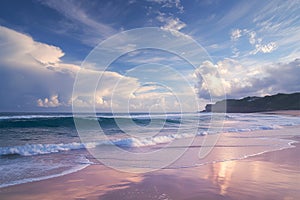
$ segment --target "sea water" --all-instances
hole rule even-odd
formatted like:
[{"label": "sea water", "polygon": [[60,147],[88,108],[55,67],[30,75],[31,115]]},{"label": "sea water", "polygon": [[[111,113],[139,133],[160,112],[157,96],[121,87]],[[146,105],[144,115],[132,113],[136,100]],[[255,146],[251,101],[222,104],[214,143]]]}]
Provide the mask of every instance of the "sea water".
[{"label": "sea water", "polygon": [[[154,114],[142,113],[124,114],[98,113],[94,115],[88,115],[76,116],[77,121],[98,123],[102,133],[92,128],[87,129],[93,137],[89,140],[84,140],[78,132],[78,124],[75,125],[73,115],[69,113],[1,113],[0,118],[0,188],[23,183],[46,179],[63,175],[78,171],[92,164],[101,164],[101,161],[96,163],[92,153],[95,149],[101,150],[103,156],[108,156],[106,159],[116,159],[109,156],[113,154],[110,147],[115,146],[122,148],[128,152],[139,152],[145,153],[159,149],[177,140],[185,140],[191,138],[202,138],[212,134],[234,134],[234,137],[222,138],[224,146],[232,147],[233,138],[238,136],[240,145],[249,146],[251,142],[254,146],[258,141],[246,139],[254,131],[259,130],[263,131],[281,129],[285,127],[300,125],[300,118],[287,116],[254,113],[250,114],[240,114],[182,113]],[[169,165],[177,168],[184,167],[191,167],[213,162],[231,159],[238,159],[253,154],[253,151],[244,151],[243,155],[223,154],[199,162],[191,156],[183,157],[177,164]],[[255,154],[290,147],[292,141],[271,138],[264,135],[260,138],[256,135],[262,147],[256,149]],[[151,166],[148,160],[139,165]],[[191,146],[196,151],[200,150]]]}]

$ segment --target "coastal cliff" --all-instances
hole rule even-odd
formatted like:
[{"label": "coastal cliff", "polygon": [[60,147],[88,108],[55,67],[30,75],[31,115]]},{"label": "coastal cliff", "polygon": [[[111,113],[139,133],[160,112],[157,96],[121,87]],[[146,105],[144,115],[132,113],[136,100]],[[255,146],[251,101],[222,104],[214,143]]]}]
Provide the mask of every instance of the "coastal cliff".
[{"label": "coastal cliff", "polygon": [[296,93],[288,94],[279,93],[275,95],[260,97],[247,97],[240,99],[228,99],[216,102],[215,104],[207,104],[203,112],[217,112],[240,113],[244,113],[259,112],[279,110],[300,110],[300,92]]}]

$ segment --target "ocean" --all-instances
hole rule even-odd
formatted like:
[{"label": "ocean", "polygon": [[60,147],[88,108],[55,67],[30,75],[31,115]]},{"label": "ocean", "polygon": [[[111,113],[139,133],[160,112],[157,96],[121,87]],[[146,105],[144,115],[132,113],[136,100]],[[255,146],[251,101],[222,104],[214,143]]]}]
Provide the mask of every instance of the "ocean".
[{"label": "ocean", "polygon": [[[201,138],[205,138],[209,135],[218,135],[222,133],[232,134],[244,139],[248,145],[247,138],[254,131],[279,130],[285,127],[300,125],[300,118],[280,115],[272,115],[255,113],[249,114],[232,113],[228,114],[194,113],[179,113],[157,114],[140,113],[124,114],[98,113],[94,115],[76,115],[75,125],[73,113],[1,113],[0,118],[0,188],[30,182],[52,178],[75,172],[94,164],[107,164],[118,169],[120,162],[113,162],[116,160],[129,154],[133,156],[137,154],[144,155],[155,152],[159,154],[158,149],[170,148],[170,143],[183,144],[186,149],[190,143],[180,143],[176,141]],[[265,146],[255,151],[255,154],[285,148],[291,147],[291,141],[278,139],[274,143],[274,137],[263,134],[260,138],[256,135]],[[228,159],[220,157],[215,157],[207,161],[194,161],[182,159],[175,165],[170,163],[170,166],[179,167],[190,167]],[[129,167],[138,166],[148,168],[161,166],[152,164],[157,161],[146,159],[133,161]],[[253,151],[245,151],[242,158],[253,155]],[[240,155],[231,155],[230,159],[241,159]],[[90,123],[99,125],[99,127],[87,127]],[[77,127],[83,123],[86,127]],[[88,140],[83,133],[88,133]],[[224,142],[228,144],[233,140],[229,140]],[[119,150],[127,154],[119,154]],[[162,158],[156,162],[161,162]],[[164,168],[169,166],[164,164]]]}]

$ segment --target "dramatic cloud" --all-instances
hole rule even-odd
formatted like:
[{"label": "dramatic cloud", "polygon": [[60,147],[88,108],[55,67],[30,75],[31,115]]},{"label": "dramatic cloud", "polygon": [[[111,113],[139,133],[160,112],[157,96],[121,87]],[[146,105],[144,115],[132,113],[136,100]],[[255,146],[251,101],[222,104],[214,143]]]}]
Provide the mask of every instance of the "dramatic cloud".
[{"label": "dramatic cloud", "polygon": [[[2,98],[0,107],[3,109],[33,109],[37,106],[36,102],[41,96],[46,97],[50,96],[53,94],[62,94],[60,97],[61,101],[68,102],[71,94],[73,82],[76,72],[80,67],[76,65],[62,62],[61,58],[65,53],[58,47],[35,41],[30,36],[2,26],[0,28],[0,43],[1,47],[0,62],[0,72],[1,76],[0,93]],[[52,107],[59,104],[55,104],[55,100],[51,97],[50,98],[39,101],[39,106]]]},{"label": "dramatic cloud", "polygon": [[[245,66],[233,59],[225,59],[214,64],[208,61],[203,63],[203,65],[198,69],[202,74],[198,73],[199,81],[198,90],[199,97],[203,98],[210,99],[211,95],[225,95],[220,92],[225,91],[228,97],[237,98],[252,95],[260,96],[282,92],[295,92],[300,90],[300,84],[299,86],[300,78],[299,76],[300,72],[300,59],[297,59],[289,63],[280,63],[270,64],[266,66]],[[213,85],[212,81],[221,81],[222,87],[217,88],[211,87],[207,87],[207,84]]]},{"label": "dramatic cloud", "polygon": [[36,62],[43,64],[51,64],[59,62],[61,57],[65,55],[60,48],[50,45],[34,41],[30,36],[20,33],[6,27],[0,26],[0,36],[1,48],[2,50],[0,55],[1,61],[7,63],[13,63],[22,61],[22,65],[32,65]]},{"label": "dramatic cloud", "polygon": [[[146,72],[146,68],[137,72],[127,71],[125,75],[112,71],[100,71],[93,64],[85,63],[88,68],[84,69],[77,65],[63,62],[61,58],[64,54],[60,48],[35,41],[29,36],[4,27],[0,31],[1,44],[3,48],[0,63],[0,72],[2,76],[0,87],[0,92],[2,99],[1,108],[10,109],[8,105],[15,107],[18,106],[24,110],[28,109],[35,110],[39,107],[48,108],[59,108],[63,110],[70,110],[72,103],[82,109],[95,106],[100,111],[110,111],[111,108],[117,111],[126,111],[130,109],[137,111],[146,110],[150,109],[163,112],[165,110],[171,111],[182,109],[194,110],[193,104],[189,102],[195,93],[187,90],[180,81],[182,78],[171,70],[164,72],[164,78],[157,77],[157,72],[150,69]],[[161,88],[146,86],[141,83],[146,73],[154,73],[153,79],[166,85],[170,85],[177,90],[174,97],[174,91],[169,91],[165,88]],[[85,76],[78,84],[80,88],[79,92],[72,96],[73,86],[76,75],[78,71]],[[99,81],[96,90],[90,82],[93,78]],[[181,95],[183,101],[178,107],[178,102],[175,97]],[[154,62],[162,62],[161,58]],[[92,69],[88,69],[89,64]],[[20,95],[25,97],[20,99]]]},{"label": "dramatic cloud", "polygon": [[[270,1],[232,2],[225,6],[218,1],[190,1],[170,0],[120,1],[50,0],[44,1],[29,1],[26,7],[8,2],[0,6],[0,21],[8,27],[0,26],[0,94],[1,98],[0,111],[21,111],[70,110],[72,102],[83,107],[94,106],[100,111],[114,108],[125,111],[128,107],[136,111],[140,109],[147,111],[151,105],[157,109],[162,106],[170,110],[181,106],[187,108],[194,104],[190,100],[197,91],[199,98],[210,99],[211,96],[221,98],[226,94],[230,97],[238,97],[299,91],[300,16],[300,2],[291,0],[283,2],[278,0]],[[123,34],[122,38],[110,40],[101,51],[107,49],[122,56],[111,63],[107,72],[102,73],[102,79],[93,91],[88,81],[90,77],[98,78],[99,70],[104,70],[108,63],[101,62],[111,55],[97,56],[86,64],[94,66],[87,69],[79,65],[91,51],[95,45],[119,31],[145,27],[159,27],[174,36],[183,36],[181,40],[168,39],[155,36],[150,32],[141,32],[133,37]],[[163,47],[174,50],[181,49],[179,57],[172,55],[164,57],[162,52],[152,54],[148,52],[137,54],[136,50],[139,46],[135,42],[140,40],[143,46]],[[78,71],[86,73],[87,82],[82,83],[82,91],[72,97],[73,86]],[[144,67],[144,64],[157,63],[175,69],[167,73],[153,66]],[[191,38],[204,47],[203,52],[185,42]],[[156,81],[179,91],[171,93],[168,89],[149,84]],[[188,77],[191,89],[180,81],[178,74]],[[173,97],[175,93],[185,101],[179,104]],[[189,58],[197,69],[184,62],[182,58]],[[143,69],[135,73],[131,69],[139,66],[143,65]],[[208,59],[208,53],[212,60]]]},{"label": "dramatic cloud", "polygon": [[267,74],[267,78],[263,81],[265,85],[260,86],[262,87],[266,86],[265,87],[271,89],[270,94],[274,93],[275,92],[299,92],[300,90],[300,75],[299,77],[300,71],[300,59],[295,59],[294,61],[287,63],[279,63],[266,67],[265,72]]},{"label": "dramatic cloud", "polygon": [[198,82],[196,85],[196,91],[200,99],[201,98],[206,99],[210,99],[221,98],[225,96],[226,92],[224,86],[223,80],[221,78],[217,68],[214,64],[209,61],[204,61],[200,67],[195,70],[194,77],[198,78]]}]

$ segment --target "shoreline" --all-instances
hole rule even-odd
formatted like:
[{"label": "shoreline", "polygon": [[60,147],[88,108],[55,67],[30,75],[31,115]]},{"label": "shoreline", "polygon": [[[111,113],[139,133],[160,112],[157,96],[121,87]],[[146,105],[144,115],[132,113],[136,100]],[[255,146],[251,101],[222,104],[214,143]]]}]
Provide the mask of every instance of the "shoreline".
[{"label": "shoreline", "polygon": [[[272,177],[278,177],[282,176],[285,178],[290,176],[290,172],[297,173],[300,169],[296,167],[295,162],[300,162],[299,158],[293,163],[287,155],[298,153],[300,149],[300,144],[296,143],[294,148],[280,150],[269,152],[239,160],[219,162],[191,168],[183,169],[167,169],[145,175],[124,173],[113,170],[101,165],[91,165],[84,169],[74,173],[59,177],[0,189],[0,195],[1,199],[91,199],[151,199],[149,195],[154,196],[158,199],[163,196],[166,199],[182,199],[187,195],[196,196],[186,199],[245,199],[262,198],[265,194],[256,190],[274,182]],[[254,176],[257,182],[253,183],[256,187],[250,192],[254,192],[251,198],[244,195],[249,195],[248,189],[240,194],[239,182],[247,183],[250,176],[244,174],[245,172],[249,173],[253,170],[259,174]],[[290,185],[284,190],[281,189],[281,193],[288,195],[286,199],[295,199],[299,195],[297,181],[300,177],[293,177],[296,182]],[[281,174],[277,172],[282,169],[288,170],[288,174]],[[269,196],[273,199],[285,199],[280,197],[276,198],[277,193]],[[178,195],[174,191],[179,187],[183,187]],[[195,184],[202,189],[190,187]],[[124,190],[127,195],[131,194],[132,196],[124,197]],[[264,174],[270,173],[269,180]],[[300,137],[292,139],[300,142]],[[238,178],[235,177],[234,173],[238,173]],[[241,173],[238,169],[244,169]],[[170,181],[164,181],[165,178]],[[264,182],[262,185],[260,181]]]},{"label": "shoreline", "polygon": [[48,175],[36,178],[31,178],[18,181],[17,181],[13,183],[7,184],[5,186],[5,184],[0,187],[0,195],[1,193],[1,189],[9,187],[12,187],[24,184],[28,184],[32,183],[46,180],[55,178],[59,178],[59,177],[68,175],[74,173],[78,172],[90,166],[90,164],[86,164],[84,165],[75,167],[58,174]]},{"label": "shoreline", "polygon": [[[206,164],[190,168],[170,169],[165,169],[144,174],[133,174],[116,171],[103,165],[90,165],[78,171],[53,178],[22,184],[0,188],[0,199],[105,199],[193,199],[250,199],[262,197],[266,199],[295,199],[300,193],[297,188],[300,183],[300,160],[299,156],[300,148],[300,136],[294,136],[285,137],[281,134],[283,130],[300,129],[299,125],[298,127],[287,127],[275,131],[278,133],[277,137],[285,140],[292,140],[299,143],[293,143],[293,147],[263,152],[256,155],[251,155],[243,159],[237,160],[231,160]],[[251,185],[252,189],[240,188],[241,185],[247,184],[247,180],[252,180]],[[272,114],[282,114],[294,116],[294,113],[281,111]],[[274,193],[273,190],[280,190],[280,194]],[[269,131],[255,131],[260,133]],[[274,182],[271,178],[279,180]],[[132,195],[127,197],[123,194]],[[263,192],[259,191],[261,188]]]},{"label": "shoreline", "polygon": [[267,114],[282,115],[292,116],[296,117],[300,116],[300,110],[276,110],[278,111],[273,111],[259,112],[257,113]]},{"label": "shoreline", "polygon": [[[58,177],[40,181],[2,188],[0,190],[0,199],[60,199],[161,199],[184,199],[185,195],[189,199],[260,199],[295,199],[300,194],[297,183],[300,183],[299,167],[300,159],[299,157],[294,161],[288,158],[296,156],[300,151],[300,143],[294,143],[292,148],[285,149],[268,152],[238,160],[234,160],[212,163],[190,168],[174,169],[165,169],[145,174],[132,174],[116,171],[105,166],[101,165],[91,165],[77,172]],[[289,182],[283,188],[282,183],[278,186],[281,193],[288,196],[283,197],[270,193],[266,194],[263,188],[275,183],[279,180],[281,176],[288,179],[288,181],[293,180],[291,186]],[[256,180],[252,185],[255,189],[245,188],[240,188],[240,184],[247,184],[250,178]],[[300,137],[294,137],[291,139],[300,142]],[[295,176],[291,180],[290,172]],[[283,173],[279,172],[281,170],[285,171]],[[132,196],[122,196],[126,194]]]}]

